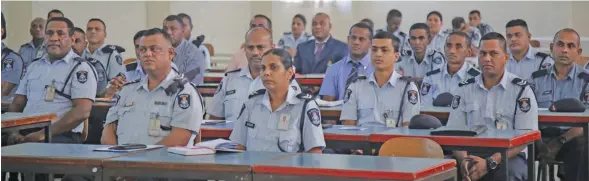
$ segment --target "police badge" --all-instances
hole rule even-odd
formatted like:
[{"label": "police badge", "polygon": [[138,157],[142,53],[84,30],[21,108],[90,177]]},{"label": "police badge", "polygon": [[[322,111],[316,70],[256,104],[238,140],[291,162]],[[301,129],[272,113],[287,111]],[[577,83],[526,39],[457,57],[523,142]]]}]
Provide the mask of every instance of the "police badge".
[{"label": "police badge", "polygon": [[122,57],[120,55],[116,55],[115,58],[116,58],[116,62],[120,65],[124,64],[123,63]]},{"label": "police badge", "polygon": [[408,96],[408,100],[410,103],[415,105],[417,103],[418,99],[417,91],[413,90],[408,90],[410,91],[407,91]]},{"label": "police badge", "polygon": [[454,109],[455,109],[459,106],[461,97],[457,95],[455,95],[452,101],[451,107]]},{"label": "police badge", "polygon": [[6,58],[6,59],[3,63],[3,70],[5,71],[9,71],[13,69],[13,64],[14,62],[12,58]]},{"label": "police badge", "polygon": [[427,95],[430,89],[431,85],[427,83],[423,83],[421,91],[422,96],[423,95]]},{"label": "police badge", "polygon": [[346,89],[344,96],[344,102],[347,102],[349,99],[352,92],[352,90],[350,89]]},{"label": "police badge", "polygon": [[85,83],[87,80],[88,72],[86,71],[79,71],[75,73],[77,74],[76,75],[78,82],[83,83]]},{"label": "police badge", "polygon": [[319,126],[321,122],[320,114],[318,109],[317,108],[313,108],[309,110],[308,109],[307,114],[312,124],[316,126]]},{"label": "police badge", "polygon": [[519,107],[522,112],[527,112],[529,111],[531,106],[530,105],[530,98],[520,98],[518,101],[518,103]]},{"label": "police badge", "polygon": [[190,95],[188,94],[182,94],[178,95],[178,104],[180,108],[185,109],[189,108],[191,103],[190,102]]}]

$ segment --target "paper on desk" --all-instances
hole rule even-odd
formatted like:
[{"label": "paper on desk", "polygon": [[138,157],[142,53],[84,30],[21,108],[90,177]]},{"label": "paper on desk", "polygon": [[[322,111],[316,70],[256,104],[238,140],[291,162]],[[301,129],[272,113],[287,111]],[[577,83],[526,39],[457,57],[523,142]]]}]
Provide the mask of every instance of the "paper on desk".
[{"label": "paper on desk", "polygon": [[356,126],[341,126],[343,127],[339,127],[338,129],[343,130],[361,130],[359,131],[363,130],[366,130],[367,128],[360,127]]},{"label": "paper on desk", "polygon": [[120,150],[108,149],[115,146],[108,146],[94,149],[93,151],[97,151],[112,152],[129,152],[145,150],[149,150],[163,147],[163,145],[146,145],[146,148],[137,149],[125,150]]},{"label": "paper on desk", "polygon": [[343,104],[343,100],[333,101],[326,101],[319,98],[316,98],[315,100],[319,107],[320,106],[325,107],[329,107],[338,106]]}]

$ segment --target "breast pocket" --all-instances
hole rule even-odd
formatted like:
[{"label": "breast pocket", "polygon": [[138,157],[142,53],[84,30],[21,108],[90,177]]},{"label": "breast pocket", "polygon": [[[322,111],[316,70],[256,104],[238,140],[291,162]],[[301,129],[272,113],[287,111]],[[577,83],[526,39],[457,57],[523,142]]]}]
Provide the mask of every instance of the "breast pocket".
[{"label": "breast pocket", "polygon": [[374,107],[371,103],[370,105],[364,105],[366,106],[360,105],[359,104],[358,111],[358,120],[364,119],[368,119],[373,120],[375,119],[374,114]]},{"label": "breast pocket", "polygon": [[41,78],[41,72],[37,72],[31,71],[29,75],[26,77],[27,83],[27,99],[32,100],[42,100],[44,97],[46,90],[46,88],[45,88],[48,84],[42,81]]},{"label": "breast pocket", "polygon": [[238,114],[241,109],[243,102],[242,103],[236,94],[234,94],[227,96],[227,97],[224,104],[225,119],[237,119]]},{"label": "breast pocket", "polygon": [[476,125],[480,123],[475,122],[473,122],[482,118],[479,117],[483,116],[480,114],[479,107],[479,105],[475,103],[467,103],[469,102],[465,103],[464,112],[466,113],[467,117],[467,125]]},{"label": "breast pocket", "polygon": [[290,130],[284,131],[280,131],[279,134],[278,145],[280,150],[284,152],[296,152],[299,150],[301,143],[302,137],[301,139],[300,130],[296,127],[291,126]]},{"label": "breast pocket", "polygon": [[135,127],[134,123],[131,121],[139,118],[132,118],[131,119],[130,114],[134,109],[134,107],[123,107],[119,109],[117,113],[118,115],[118,119],[117,134],[119,137],[123,135],[126,132],[123,130],[130,130]]}]

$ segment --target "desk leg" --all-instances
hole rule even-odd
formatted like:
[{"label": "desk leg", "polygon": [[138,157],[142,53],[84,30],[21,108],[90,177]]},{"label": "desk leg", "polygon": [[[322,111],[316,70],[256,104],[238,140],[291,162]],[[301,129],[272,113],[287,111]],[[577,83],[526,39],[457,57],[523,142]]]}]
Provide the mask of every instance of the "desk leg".
[{"label": "desk leg", "polygon": [[25,175],[23,176],[24,180],[25,181],[34,181],[35,179],[35,174],[30,172],[26,172],[28,173],[20,173]]},{"label": "desk leg", "polygon": [[507,181],[508,179],[509,181],[509,164],[508,153],[509,149],[506,149],[502,154],[501,156],[503,161],[503,166],[505,174],[505,178],[503,180]]},{"label": "desk leg", "polygon": [[536,181],[535,176],[536,176],[535,171],[535,143],[533,142],[527,146],[528,150],[528,156],[527,160],[528,168],[528,181]]},{"label": "desk leg", "polygon": [[[585,143],[586,141],[585,150],[584,148],[585,153],[584,154],[586,158],[585,157],[586,161],[585,164],[589,164],[589,123],[583,126],[583,133],[585,137]],[[586,174],[586,178],[588,178],[589,180],[589,172],[585,171],[584,170],[584,174]],[[583,165],[579,165],[579,167],[583,168]],[[577,176],[580,177],[582,176]]]},{"label": "desk leg", "polygon": [[45,143],[51,143],[51,132],[50,128],[51,124],[47,124],[49,125],[45,126],[44,132],[45,136]]}]

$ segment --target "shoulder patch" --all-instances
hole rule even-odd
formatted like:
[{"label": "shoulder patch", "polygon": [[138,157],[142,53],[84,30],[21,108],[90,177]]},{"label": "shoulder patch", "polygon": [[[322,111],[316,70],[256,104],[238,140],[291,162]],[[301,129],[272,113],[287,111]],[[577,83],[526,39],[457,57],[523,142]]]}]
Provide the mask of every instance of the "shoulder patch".
[{"label": "shoulder patch", "polygon": [[87,81],[88,73],[87,71],[78,71],[77,70],[76,75],[78,82],[83,84],[84,83]]},{"label": "shoulder patch", "polygon": [[546,69],[541,69],[543,70],[536,71],[532,73],[532,78],[537,78],[548,75],[548,70]]},{"label": "shoulder patch", "polygon": [[190,100],[190,95],[188,94],[182,94],[178,95],[178,104],[180,108],[185,109],[189,108],[191,103]]},{"label": "shoulder patch", "polygon": [[123,61],[121,56],[119,55],[121,54],[115,56],[116,63],[117,62],[119,65],[123,65]]},{"label": "shoulder patch", "polygon": [[458,108],[459,104],[460,104],[461,98],[459,95],[455,95],[453,98],[451,105],[452,108],[454,109]]},{"label": "shoulder patch", "polygon": [[241,71],[241,68],[237,68],[239,69],[232,70],[225,73],[225,77],[226,76],[230,73],[233,73]]},{"label": "shoulder patch", "polygon": [[431,87],[431,85],[429,83],[425,82],[421,84],[423,85],[422,86],[420,91],[421,93],[421,95],[426,95],[428,94]]},{"label": "shoulder patch", "polygon": [[284,44],[284,40],[282,39],[280,39],[278,43],[279,46],[283,46]]},{"label": "shoulder patch", "polygon": [[407,49],[405,50],[403,50],[402,55],[405,56],[412,56],[412,51]]},{"label": "shoulder patch", "polygon": [[518,85],[523,87],[524,86],[528,85],[527,81],[519,78],[514,78],[511,82],[514,84]]},{"label": "shoulder patch", "polygon": [[132,63],[126,64],[125,67],[126,71],[132,71],[136,70],[136,69],[138,65],[136,62],[134,62]]},{"label": "shoulder patch", "polygon": [[531,108],[530,103],[530,98],[520,98],[517,103],[518,103],[519,109],[523,112],[528,112],[530,109]]},{"label": "shoulder patch", "polygon": [[221,91],[223,86],[223,82],[222,80],[219,84],[219,85],[216,90],[215,93],[216,94],[220,92],[220,89]]},{"label": "shoulder patch", "polygon": [[5,71],[9,71],[13,69],[14,61],[12,58],[6,58],[2,63],[2,68],[3,66],[2,70]]},{"label": "shoulder patch", "polygon": [[467,72],[468,74],[474,77],[478,76],[480,73],[480,71],[474,68],[470,68]]},{"label": "shoulder patch", "polygon": [[296,97],[300,99],[307,100],[311,100],[313,99],[313,95],[309,93],[303,92],[299,94],[296,96]]},{"label": "shoulder patch", "polygon": [[438,69],[433,70],[426,73],[426,76],[430,76],[441,72],[441,71],[438,67]]},{"label": "shoulder patch", "polygon": [[316,108],[312,108],[307,111],[307,115],[310,121],[314,126],[318,127],[321,123],[320,111]]},{"label": "shoulder patch", "polygon": [[418,101],[418,97],[417,93],[418,95],[417,91],[413,90],[408,90],[407,93],[409,103],[413,104],[414,106]]},{"label": "shoulder patch", "polygon": [[459,83],[459,87],[461,87],[465,85],[471,84],[475,82],[475,79],[474,78],[470,78],[470,79],[465,80]]},{"label": "shoulder patch", "polygon": [[267,89],[260,89],[254,92],[248,96],[248,99],[252,99],[251,98],[256,96],[265,94],[266,90]]}]

